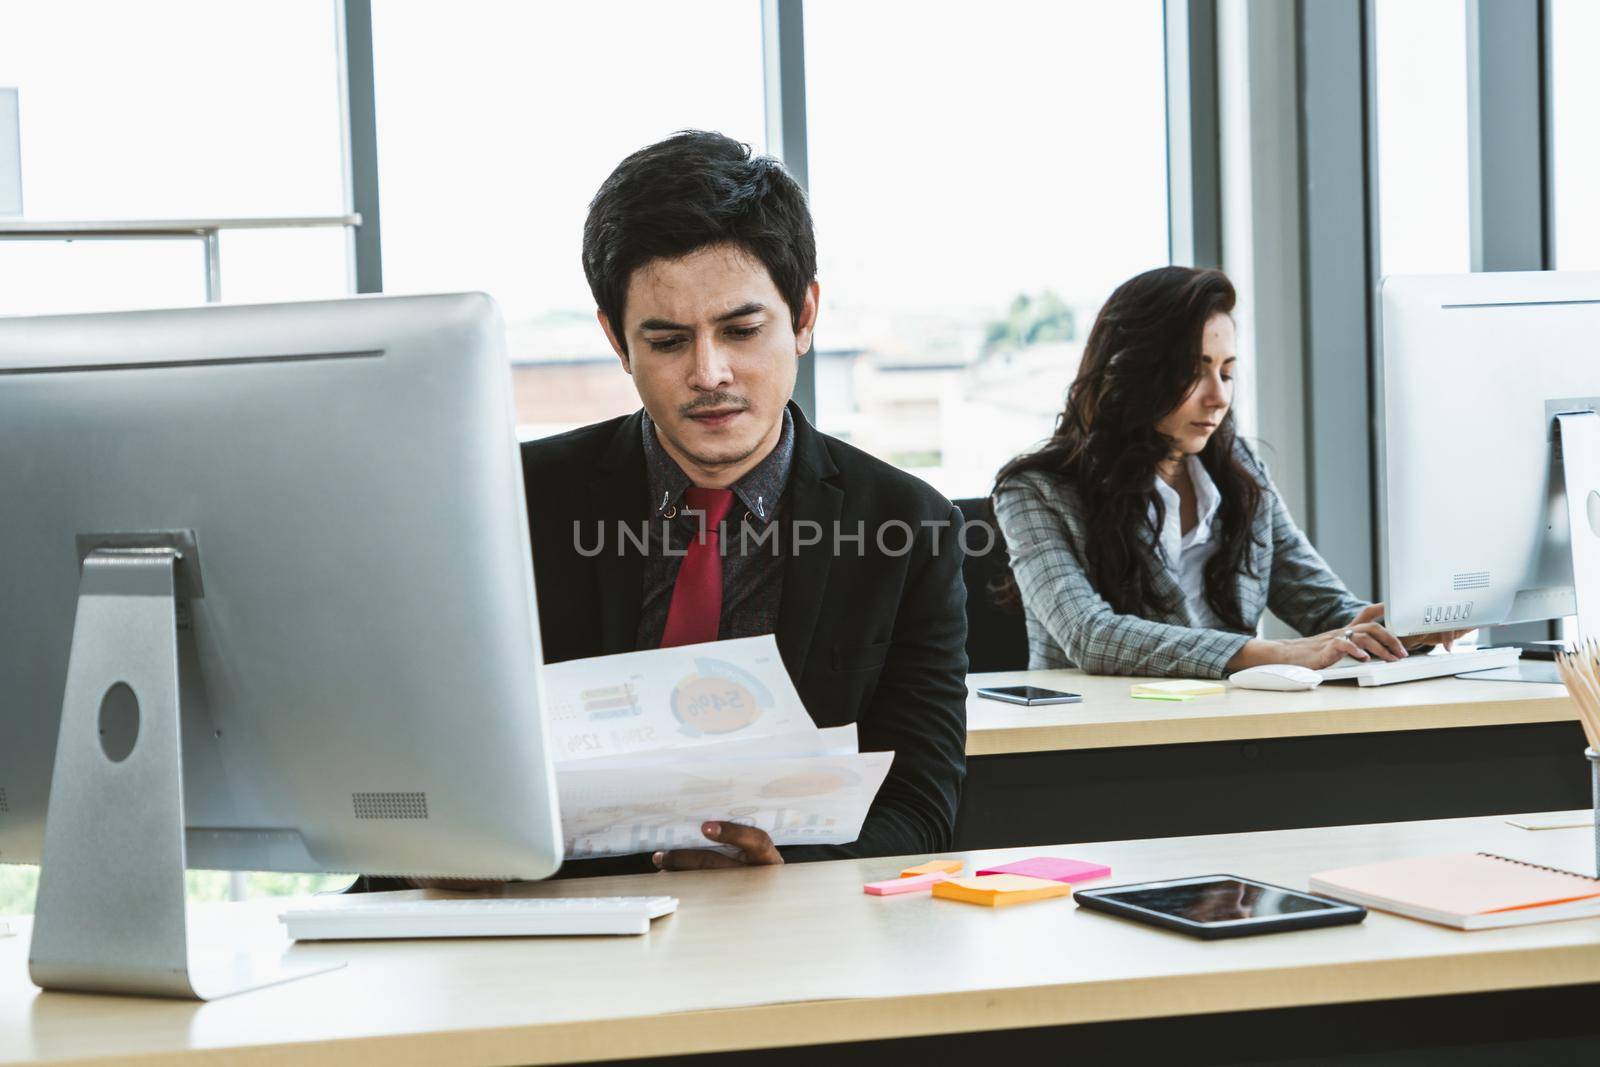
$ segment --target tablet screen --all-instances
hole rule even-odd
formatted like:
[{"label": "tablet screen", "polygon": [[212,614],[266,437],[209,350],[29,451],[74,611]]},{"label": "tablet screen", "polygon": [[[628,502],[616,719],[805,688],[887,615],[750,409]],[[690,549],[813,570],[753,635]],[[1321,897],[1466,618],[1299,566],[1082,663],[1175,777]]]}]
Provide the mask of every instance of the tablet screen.
[{"label": "tablet screen", "polygon": [[1266,918],[1292,914],[1337,909],[1338,905],[1280,888],[1226,878],[1131,889],[1124,892],[1107,892],[1099,894],[1104,899],[1198,923],[1207,923]]}]

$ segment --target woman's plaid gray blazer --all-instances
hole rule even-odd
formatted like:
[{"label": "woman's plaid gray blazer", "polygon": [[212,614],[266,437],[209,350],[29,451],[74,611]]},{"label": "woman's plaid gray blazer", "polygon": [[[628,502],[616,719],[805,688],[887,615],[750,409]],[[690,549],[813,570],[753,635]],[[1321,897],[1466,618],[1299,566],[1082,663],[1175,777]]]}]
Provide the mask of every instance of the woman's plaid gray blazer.
[{"label": "woman's plaid gray blazer", "polygon": [[1085,518],[1083,503],[1075,488],[1040,472],[1026,472],[1007,480],[994,495],[995,516],[1007,544],[1025,611],[1032,669],[1080,667],[1091,673],[1202,678],[1222,678],[1227,662],[1252,638],[1265,608],[1304,635],[1322,632],[1347,624],[1366,604],[1352,596],[1291,518],[1263,464],[1240,442],[1236,454],[1264,488],[1252,525],[1251,574],[1239,574],[1239,602],[1247,631],[1215,630],[1194,626],[1181,592],[1157,546],[1144,537],[1157,586],[1178,607],[1172,612],[1150,612],[1148,617],[1116,613],[1090,582],[1084,562]]}]

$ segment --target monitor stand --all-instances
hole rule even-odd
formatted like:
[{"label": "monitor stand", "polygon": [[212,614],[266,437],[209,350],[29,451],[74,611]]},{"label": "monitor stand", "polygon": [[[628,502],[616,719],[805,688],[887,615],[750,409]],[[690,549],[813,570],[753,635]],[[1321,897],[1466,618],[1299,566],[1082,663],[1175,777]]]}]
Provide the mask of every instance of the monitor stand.
[{"label": "monitor stand", "polygon": [[[1579,638],[1600,640],[1600,415],[1593,410],[1574,410],[1555,414],[1555,441],[1558,448],[1569,520],[1569,539]],[[1464,674],[1459,677],[1489,681],[1517,681],[1563,684],[1554,660],[1554,652],[1563,648],[1562,642],[1535,642],[1536,648],[1512,666]]]},{"label": "monitor stand", "polygon": [[120,546],[91,548],[84,557],[46,825],[30,955],[30,977],[45,989],[140,994],[207,1000],[340,967],[343,963],[290,964],[279,956],[190,947],[184,880],[186,861],[178,665],[178,594],[199,595],[199,569],[191,533],[108,539]]},{"label": "monitor stand", "polygon": [[1579,640],[1600,639],[1600,415],[1592,410],[1558,413],[1556,420],[1565,483]]},{"label": "monitor stand", "polygon": [[1564,684],[1554,661],[1533,659],[1535,660],[1521,660],[1510,666],[1460,674],[1455,677],[1464,679],[1489,681],[1532,682],[1560,685]]}]

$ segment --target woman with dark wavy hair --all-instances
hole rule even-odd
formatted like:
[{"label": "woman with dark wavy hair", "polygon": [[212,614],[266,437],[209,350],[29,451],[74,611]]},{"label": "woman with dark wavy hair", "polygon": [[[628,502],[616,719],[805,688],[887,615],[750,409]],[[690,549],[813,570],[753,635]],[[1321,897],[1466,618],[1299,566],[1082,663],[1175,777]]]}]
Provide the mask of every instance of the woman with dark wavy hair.
[{"label": "woman with dark wavy hair", "polygon": [[[1111,295],[1096,319],[1053,436],[1039,449],[1012,460],[997,476],[993,503],[1026,616],[1032,668],[1080,667],[1094,673],[1213,678],[1267,662],[1323,669],[1341,658],[1394,660],[1408,655],[1408,647],[1381,625],[1383,607],[1354,598],[1293,522],[1261,461],[1237,438],[1231,410],[1236,362],[1233,320],[1235,288],[1221,271],[1167,266],[1132,277]],[[1306,637],[1267,641],[1254,635],[1267,607]],[[1456,633],[1406,639],[1413,647],[1453,639]]]}]

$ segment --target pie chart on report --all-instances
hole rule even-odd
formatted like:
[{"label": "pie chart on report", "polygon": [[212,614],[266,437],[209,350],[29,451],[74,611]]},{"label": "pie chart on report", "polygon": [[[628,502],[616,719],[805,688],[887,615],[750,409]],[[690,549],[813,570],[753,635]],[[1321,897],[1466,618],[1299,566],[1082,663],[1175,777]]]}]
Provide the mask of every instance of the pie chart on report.
[{"label": "pie chart on report", "polygon": [[693,736],[712,736],[733,735],[757,722],[763,713],[774,707],[775,701],[770,691],[752,675],[735,664],[709,657],[696,657],[693,671],[674,686],[670,704],[683,732]]}]

